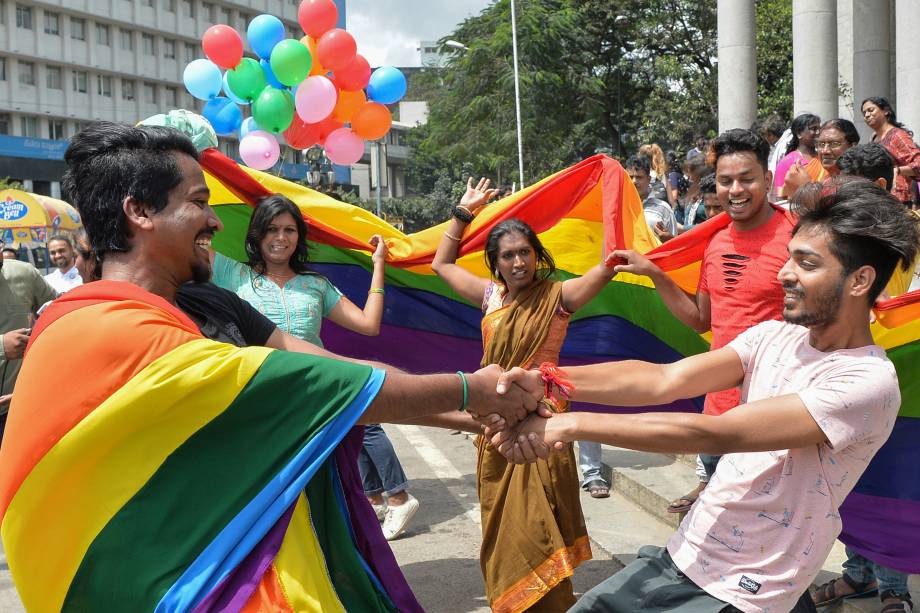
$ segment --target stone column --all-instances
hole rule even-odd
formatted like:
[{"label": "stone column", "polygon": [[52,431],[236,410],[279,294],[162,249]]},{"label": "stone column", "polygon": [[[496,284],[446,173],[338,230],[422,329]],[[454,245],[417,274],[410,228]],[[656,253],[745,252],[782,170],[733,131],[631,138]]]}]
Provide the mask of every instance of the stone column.
[{"label": "stone column", "polygon": [[756,117],[756,80],[755,9],[753,0],[718,0],[717,16],[718,38],[718,72],[719,128],[720,132],[734,128],[749,128]]},{"label": "stone column", "polygon": [[836,0],[793,0],[793,70],[794,86],[793,115],[809,112],[817,114],[824,120],[837,116],[837,69]]},{"label": "stone column", "polygon": [[893,103],[899,120],[915,133],[915,140],[920,140],[920,13],[915,0],[896,0],[896,99]]},{"label": "stone column", "polygon": [[[869,142],[873,132],[863,121],[860,107],[861,101],[870,96],[880,96],[891,99],[891,58],[890,3],[886,0],[869,2],[853,2],[853,15],[853,121],[860,133],[862,143]],[[915,31],[912,36],[916,38],[919,34]],[[918,10],[915,2],[914,11]]]}]

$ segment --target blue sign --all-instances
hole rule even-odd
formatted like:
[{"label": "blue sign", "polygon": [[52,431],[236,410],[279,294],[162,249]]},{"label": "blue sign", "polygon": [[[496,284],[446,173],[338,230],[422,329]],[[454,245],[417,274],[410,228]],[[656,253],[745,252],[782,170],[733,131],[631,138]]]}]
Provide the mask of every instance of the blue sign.
[{"label": "blue sign", "polygon": [[0,135],[0,156],[49,160],[62,160],[70,141],[62,140],[55,140],[36,138],[28,138]]},{"label": "blue sign", "polygon": [[7,197],[7,199],[0,202],[0,221],[15,221],[24,218],[29,210],[27,205],[19,200],[15,200],[11,197]]}]

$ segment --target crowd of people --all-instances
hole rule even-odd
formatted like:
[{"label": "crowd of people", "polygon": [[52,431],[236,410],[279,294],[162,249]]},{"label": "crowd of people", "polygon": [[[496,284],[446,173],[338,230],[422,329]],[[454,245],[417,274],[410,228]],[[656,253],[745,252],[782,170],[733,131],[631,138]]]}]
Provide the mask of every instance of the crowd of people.
[{"label": "crowd of people", "polygon": [[[722,220],[705,248],[696,295],[688,295],[646,255],[627,250],[607,254],[584,276],[557,281],[553,259],[531,227],[515,218],[493,226],[484,247],[490,277],[479,277],[456,263],[466,227],[497,194],[488,180],[470,181],[441,238],[431,268],[452,290],[482,310],[483,369],[471,374],[409,375],[385,364],[360,363],[386,372],[386,381],[359,420],[366,427],[359,462],[365,493],[387,540],[399,537],[419,507],[381,423],[413,423],[477,433],[477,490],[483,515],[481,561],[487,599],[494,611],[811,611],[845,597],[878,593],[886,613],[913,610],[906,575],[849,551],[842,577],[809,590],[841,529],[840,505],[889,434],[900,403],[897,375],[869,330],[871,307],[888,292],[895,269],[915,267],[920,238],[916,214],[920,152],[884,98],[868,98],[861,107],[874,142],[862,145],[852,122],[802,114],[787,128],[773,117],[751,129],[730,129],[681,158],[649,143],[622,163],[640,197],[649,227],[663,243],[714,218]],[[41,321],[41,308],[60,294],[90,304],[120,301],[124,310],[162,304],[172,317],[188,317],[205,338],[241,347],[254,346],[356,362],[325,350],[319,337],[323,318],[366,336],[379,334],[385,295],[386,243],[378,236],[371,241],[373,271],[364,307],[354,304],[323,276],[310,271],[306,240],[309,230],[297,206],[280,193],[261,201],[252,215],[245,241],[246,262],[238,262],[213,251],[210,238],[223,227],[208,205],[208,191],[192,140],[169,128],[98,122],[74,136],[67,153],[66,195],[83,216],[84,230],[48,242],[55,271],[43,278],[30,264],[3,259],[1,404],[12,407],[6,437],[20,436],[42,407],[14,393],[15,378],[35,379],[25,352],[37,316],[41,326],[30,347],[66,329],[68,319],[52,308],[51,325]],[[600,469],[600,444],[667,453],[697,453],[700,484],[667,508],[688,515],[665,547],[644,547],[637,560],[577,600],[569,577],[592,554],[579,496],[580,486],[595,498],[610,495]],[[670,313],[696,332],[712,332],[711,351],[670,364],[610,363],[560,369],[556,366],[570,317],[621,272],[649,277]],[[584,415],[567,411],[570,399],[616,406],[651,406],[705,395],[703,414]],[[136,359],[113,346],[111,360]]]}]

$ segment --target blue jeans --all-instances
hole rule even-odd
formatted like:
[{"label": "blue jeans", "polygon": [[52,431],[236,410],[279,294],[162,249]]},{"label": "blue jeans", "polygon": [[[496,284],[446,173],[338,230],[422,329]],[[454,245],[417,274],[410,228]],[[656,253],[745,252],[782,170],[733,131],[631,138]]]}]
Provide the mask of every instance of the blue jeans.
[{"label": "blue jeans", "polygon": [[579,464],[583,477],[581,485],[583,487],[591,481],[599,479],[606,482],[601,475],[601,443],[585,441],[578,441]]},{"label": "blue jeans", "polygon": [[358,458],[359,468],[362,477],[364,493],[369,496],[381,494],[386,492],[389,496],[403,491],[407,488],[407,480],[391,442],[382,428],[378,423],[365,426],[363,446]]},{"label": "blue jeans", "polygon": [[887,591],[903,594],[908,593],[908,575],[875,563],[847,547],[845,551],[848,558],[843,565],[844,573],[858,583],[865,583],[877,580],[880,594]]},{"label": "blue jeans", "polygon": [[708,483],[713,475],[715,474],[718,463],[722,456],[718,455],[701,454],[698,455],[696,474],[699,476],[701,482]]}]

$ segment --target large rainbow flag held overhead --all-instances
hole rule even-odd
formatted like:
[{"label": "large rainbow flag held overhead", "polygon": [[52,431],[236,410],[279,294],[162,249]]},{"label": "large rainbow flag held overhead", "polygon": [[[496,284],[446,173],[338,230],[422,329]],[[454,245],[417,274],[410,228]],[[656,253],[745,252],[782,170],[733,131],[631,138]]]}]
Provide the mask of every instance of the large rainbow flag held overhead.
[{"label": "large rainbow flag held overhead", "polygon": [[[328,348],[339,353],[388,362],[418,373],[476,368],[482,355],[479,306],[466,303],[433,274],[429,265],[445,227],[441,225],[407,236],[370,213],[265,173],[240,167],[211,149],[202,158],[212,195],[212,204],[226,226],[213,243],[220,252],[240,260],[245,258],[242,245],[252,205],[268,193],[282,192],[297,203],[309,225],[314,269],[326,275],[356,303],[364,304],[371,268],[366,244],[373,234],[383,235],[390,247],[385,314],[380,337],[360,337],[326,322],[323,336]],[[464,234],[459,263],[481,277],[489,274],[483,259],[484,238],[495,223],[516,216],[534,227],[552,254],[563,277],[582,274],[613,248],[630,248],[646,253],[686,291],[695,294],[701,257],[710,236],[729,222],[724,214],[660,246],[645,224],[638,195],[617,161],[597,155],[485,208]],[[920,573],[920,481],[912,475],[920,460],[920,347],[920,290],[887,301],[876,309],[879,322],[872,327],[876,341],[887,350],[898,371],[903,401],[894,431],[843,506],[844,542],[876,561],[905,572]],[[670,314],[647,279],[621,273],[590,303],[573,316],[561,359],[568,364],[627,359],[668,362],[708,349],[708,338],[685,327]],[[658,409],[699,410],[701,402],[687,401]],[[905,286],[909,273],[891,281],[890,294]],[[636,411],[625,407],[604,410]]]}]

